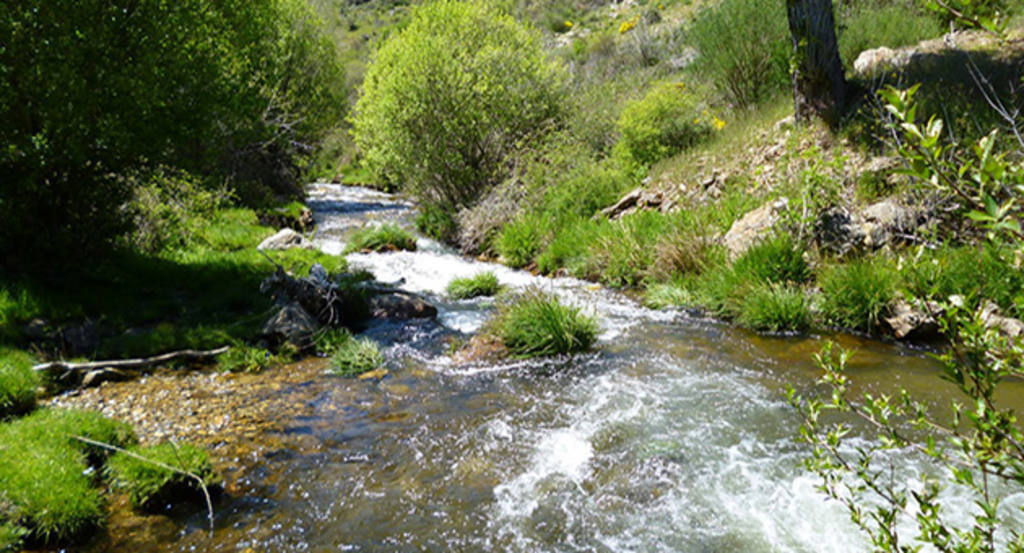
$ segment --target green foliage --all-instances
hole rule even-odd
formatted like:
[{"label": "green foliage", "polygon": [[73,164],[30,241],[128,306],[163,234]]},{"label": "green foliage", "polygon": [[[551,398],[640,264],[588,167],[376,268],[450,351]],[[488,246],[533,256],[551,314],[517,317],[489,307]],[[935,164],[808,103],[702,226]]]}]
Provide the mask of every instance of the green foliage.
[{"label": "green foliage", "polygon": [[[126,491],[134,507],[146,510],[155,510],[180,500],[197,500],[202,498],[202,486],[209,488],[221,485],[221,478],[214,470],[205,451],[189,444],[179,444],[167,442],[151,447],[133,447],[124,452],[118,452],[109,459],[107,473],[114,487]],[[144,458],[146,462],[131,455],[131,454]],[[172,466],[175,470],[166,469]]]},{"label": "green foliage", "polygon": [[378,51],[369,66],[353,119],[353,133],[366,163],[381,181],[401,183],[424,202],[451,210],[472,202],[484,190],[503,178],[503,161],[517,143],[559,118],[559,98],[562,78],[555,66],[546,61],[537,35],[487,3],[438,0],[417,7],[408,26],[391,36]]},{"label": "green foliage", "polygon": [[741,300],[737,319],[740,324],[752,329],[772,332],[789,331],[803,331],[811,327],[812,319],[809,300],[802,289],[781,284],[762,283],[746,289]]},{"label": "green foliage", "polygon": [[269,351],[261,348],[249,346],[243,343],[235,342],[227,352],[218,357],[219,369],[229,372],[250,373],[258,373],[270,367],[277,360]]},{"label": "green foliage", "polygon": [[654,309],[660,309],[670,307],[680,307],[695,306],[696,299],[694,294],[686,283],[677,281],[672,282],[658,283],[650,286],[645,290],[643,300],[645,306]]},{"label": "green foliage", "polygon": [[344,253],[361,252],[406,251],[416,251],[416,240],[409,232],[394,224],[386,223],[380,226],[374,225],[369,225],[352,233],[347,242]]},{"label": "green foliage", "polygon": [[980,246],[946,247],[935,250],[921,250],[917,256],[904,265],[901,271],[905,287],[912,296],[946,301],[954,294],[963,296],[972,302],[989,300],[1016,316],[1024,312],[1024,275],[1014,264],[1014,250],[1006,245],[989,242]]},{"label": "green foliage", "polygon": [[825,270],[819,279],[822,295],[821,311],[827,321],[841,328],[853,329],[870,332],[875,330],[885,309],[895,296],[897,280],[897,274],[893,264],[882,256],[869,259],[862,259],[843,264],[833,266]]},{"label": "green foliage", "polygon": [[31,367],[37,362],[34,357],[26,352],[0,347],[0,420],[12,415],[18,415],[30,411],[35,407],[36,399],[36,390],[41,383],[40,377]]},{"label": "green foliage", "polygon": [[496,276],[493,272],[484,272],[471,277],[453,279],[448,285],[446,290],[449,297],[456,300],[465,299],[469,299],[484,296],[493,296],[497,294],[500,289],[500,285]]},{"label": "green foliage", "polygon": [[180,1],[19,0],[0,7],[0,36],[6,37],[0,55],[0,136],[0,170],[6,181],[0,192],[0,243],[12,270],[24,271],[61,262],[72,263],[86,259],[129,228],[132,212],[118,208],[132,197],[133,182],[127,176],[164,166],[222,179],[282,182],[290,192],[297,175],[294,169],[302,143],[311,144],[340,117],[341,74],[333,47],[319,36],[317,20],[300,0],[266,0],[212,4],[202,0]]},{"label": "green foliage", "polygon": [[368,338],[352,337],[350,339],[338,345],[331,356],[328,371],[331,374],[345,377],[359,375],[380,368],[384,362],[384,358],[376,342]]},{"label": "green foliage", "polygon": [[566,268],[570,273],[581,276],[585,274],[588,256],[588,252],[599,234],[600,230],[606,223],[599,223],[589,218],[571,220],[555,232],[552,240],[537,258],[538,269],[545,274],[549,274],[559,269]]},{"label": "green foliage", "polygon": [[495,249],[503,258],[506,265],[515,268],[522,267],[530,263],[541,250],[548,235],[544,219],[540,216],[529,214],[520,217],[503,227],[496,238],[495,243]]},{"label": "green foliage", "polygon": [[643,165],[649,165],[671,156],[703,139],[712,131],[717,120],[710,116],[698,103],[697,99],[687,92],[684,83],[662,83],[652,87],[643,98],[625,106],[618,121],[618,129],[621,134],[621,146],[630,158]]},{"label": "green foliage", "polygon": [[218,209],[226,202],[227,191],[211,191],[204,188],[198,180],[183,172],[175,172],[159,168],[150,173],[127,178],[133,195],[126,208],[133,213],[132,231],[127,238],[130,245],[140,251],[156,253],[173,246],[179,247],[192,243],[207,219],[214,217]]},{"label": "green foliage", "polygon": [[596,320],[581,313],[579,309],[562,304],[556,297],[537,290],[532,290],[502,305],[492,324],[494,333],[512,355],[520,357],[538,357],[581,352],[588,350],[596,339],[599,328]]},{"label": "green foliage", "polygon": [[740,106],[751,106],[768,98],[778,90],[785,89],[789,84],[790,67],[789,62],[791,47],[787,20],[781,3],[766,4],[759,0],[724,0],[717,3],[710,3],[702,7],[689,31],[689,35],[700,54],[698,65],[728,101]]},{"label": "green foliage", "polygon": [[653,247],[661,238],[677,228],[677,222],[669,215],[647,211],[643,211],[622,218],[614,222],[604,222],[598,226],[596,236],[591,240],[585,267],[586,276],[597,279],[610,286],[620,287],[637,285],[651,274],[659,252]]},{"label": "green foliage", "polygon": [[780,233],[763,240],[754,245],[734,262],[734,271],[742,275],[747,279],[752,281],[784,284],[789,283],[801,284],[810,280],[812,275],[809,267],[803,256],[803,248],[793,240],[789,234]]},{"label": "green foliage", "polygon": [[938,19],[931,14],[924,13],[911,2],[904,1],[869,0],[845,4],[837,13],[838,39],[840,56],[847,68],[851,67],[859,54],[863,51],[883,46],[895,48],[916,44],[920,41],[940,36],[943,32],[943,28]]},{"label": "green foliage", "polygon": [[340,349],[345,346],[353,339],[350,330],[343,328],[338,329],[325,329],[315,336],[313,342],[315,348],[318,353],[330,356]]},{"label": "green foliage", "polygon": [[10,552],[19,551],[21,548],[22,541],[28,533],[28,530],[22,527],[0,521],[0,552],[6,553]]},{"label": "green foliage", "polygon": [[439,204],[426,203],[420,205],[415,221],[417,230],[429,237],[442,242],[453,242],[458,234],[458,224],[452,211]]},{"label": "green foliage", "polygon": [[129,426],[105,418],[95,412],[42,409],[22,419],[0,425],[0,448],[5,462],[0,463],[0,488],[3,492],[5,506],[0,511],[0,524],[13,523],[27,530],[31,539],[46,543],[67,542],[81,537],[102,524],[104,513],[102,500],[86,467],[100,468],[109,455],[108,450],[75,440],[73,435],[124,448],[135,443],[136,439]]}]

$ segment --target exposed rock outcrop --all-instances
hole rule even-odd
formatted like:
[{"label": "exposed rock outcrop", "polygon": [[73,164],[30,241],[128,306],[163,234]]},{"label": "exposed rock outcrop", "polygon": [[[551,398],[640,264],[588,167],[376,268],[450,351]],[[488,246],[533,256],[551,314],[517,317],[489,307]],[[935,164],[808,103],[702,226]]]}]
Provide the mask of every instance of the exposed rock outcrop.
[{"label": "exposed rock outcrop", "polygon": [[788,208],[788,200],[784,197],[764,205],[748,213],[735,222],[723,238],[723,243],[729,251],[730,259],[736,259],[744,253],[774,227]]},{"label": "exposed rock outcrop", "polygon": [[933,340],[939,338],[940,330],[936,318],[942,316],[944,310],[939,303],[932,301],[925,303],[918,301],[912,303],[904,299],[899,299],[890,309],[890,316],[884,319],[890,328],[893,335],[896,339],[917,340]]},{"label": "exposed rock outcrop", "polygon": [[628,193],[612,206],[601,210],[600,214],[611,220],[615,220],[626,215],[636,212],[643,209],[659,209],[664,202],[664,196],[662,192],[646,190],[642,187],[638,187]]}]

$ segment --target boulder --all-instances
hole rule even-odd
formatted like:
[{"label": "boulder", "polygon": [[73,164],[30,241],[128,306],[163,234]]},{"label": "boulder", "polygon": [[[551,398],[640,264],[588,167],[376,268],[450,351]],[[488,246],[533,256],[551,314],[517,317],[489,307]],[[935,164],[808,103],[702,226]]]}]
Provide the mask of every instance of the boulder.
[{"label": "boulder", "polygon": [[628,193],[612,206],[601,210],[600,214],[606,217],[610,220],[614,220],[642,209],[659,209],[665,201],[663,193],[659,191],[650,191],[646,190],[642,187],[638,187]]},{"label": "boulder", "polygon": [[730,259],[734,260],[747,251],[751,246],[764,237],[769,230],[777,224],[782,215],[788,209],[788,201],[785,197],[780,199],[770,202],[748,213],[735,222],[723,238],[723,244],[728,248]]},{"label": "boulder", "polygon": [[855,214],[840,205],[825,210],[819,214],[814,226],[814,234],[816,242],[824,249],[839,254],[844,254],[864,242],[864,230]]},{"label": "boulder", "polygon": [[878,249],[915,232],[919,224],[920,218],[918,212],[890,199],[886,199],[871,205],[856,213],[840,206],[829,208],[820,214],[815,224],[815,239],[821,247],[841,255],[855,249]]},{"label": "boulder", "polygon": [[402,291],[393,291],[389,293],[375,295],[369,299],[369,306],[371,315],[376,318],[402,320],[422,318],[433,318],[437,316],[437,309],[415,294]]},{"label": "boulder", "polygon": [[86,321],[82,323],[63,328],[59,333],[58,337],[64,352],[72,356],[77,356],[90,354],[94,353],[98,346],[99,342],[99,330],[95,323],[91,321]]},{"label": "boulder", "polygon": [[262,241],[256,248],[260,250],[285,250],[295,248],[314,249],[315,247],[312,242],[308,240],[301,234],[290,228],[285,228]]},{"label": "boulder", "polygon": [[854,72],[861,76],[874,76],[887,71],[902,69],[911,63],[917,54],[916,49],[905,49],[895,50],[884,46],[878,48],[866,50],[860,53],[854,62]]},{"label": "boulder", "polygon": [[308,344],[313,334],[319,329],[319,325],[314,317],[309,314],[299,302],[291,302],[280,308],[264,325],[262,331],[262,335],[276,343],[290,343],[298,345]]},{"label": "boulder", "polygon": [[1001,316],[999,307],[994,303],[990,301],[986,301],[982,306],[979,318],[986,328],[993,328],[997,329],[1004,335],[1010,338],[1018,338],[1024,335],[1024,322],[1014,318]]},{"label": "boulder", "polygon": [[919,340],[929,340],[939,338],[940,329],[935,317],[941,316],[944,311],[939,303],[930,301],[924,304],[918,301],[911,303],[904,299],[899,299],[890,309],[890,316],[884,319],[891,329],[893,336],[898,339]]},{"label": "boulder", "polygon": [[863,245],[870,248],[877,248],[886,245],[899,235],[913,232],[917,225],[917,215],[915,211],[892,200],[887,199],[866,207],[860,214],[863,238]]}]

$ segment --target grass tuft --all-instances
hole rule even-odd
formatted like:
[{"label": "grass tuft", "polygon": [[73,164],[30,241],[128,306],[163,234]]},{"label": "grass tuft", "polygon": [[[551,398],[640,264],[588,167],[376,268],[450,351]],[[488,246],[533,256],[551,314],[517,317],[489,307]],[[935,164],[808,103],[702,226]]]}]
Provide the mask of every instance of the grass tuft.
[{"label": "grass tuft", "polygon": [[128,493],[133,506],[145,510],[154,510],[179,501],[199,500],[202,496],[201,485],[194,479],[183,472],[194,474],[203,480],[203,484],[208,488],[220,486],[221,479],[213,469],[206,452],[189,444],[164,443],[145,448],[132,447],[128,451],[151,461],[174,467],[182,472],[177,472],[140,460],[122,452],[116,454],[110,458],[107,470],[113,486]]},{"label": "grass tuft", "polygon": [[812,275],[807,262],[803,257],[803,251],[788,234],[780,234],[761,241],[753,246],[734,262],[734,270],[746,279],[755,282],[786,283],[804,283],[810,280]]},{"label": "grass tuft", "polygon": [[863,259],[832,267],[825,271],[819,279],[822,295],[821,311],[828,322],[839,327],[870,332],[876,328],[884,311],[896,294],[897,274],[892,264],[886,259],[879,257],[872,259]]},{"label": "grass tuft", "polygon": [[270,367],[278,359],[267,350],[235,342],[227,352],[219,356],[218,360],[220,369],[228,372],[239,373],[258,373]]},{"label": "grass tuft", "polygon": [[582,314],[579,309],[562,304],[552,295],[533,290],[502,306],[493,323],[493,331],[512,355],[520,357],[537,357],[580,352],[588,350],[596,340],[598,325],[596,319]]},{"label": "grass tuft", "polygon": [[345,248],[344,253],[361,252],[406,251],[416,251],[416,240],[409,232],[394,224],[384,224],[379,226],[373,225],[367,226],[354,232],[351,236]]},{"label": "grass tuft", "polygon": [[29,412],[35,407],[36,391],[41,382],[38,374],[32,368],[36,361],[32,355],[22,351],[0,348],[0,419]]},{"label": "grass tuft", "polygon": [[358,338],[350,336],[348,340],[338,344],[331,357],[328,373],[339,376],[353,376],[361,374],[377,369],[383,365],[384,359],[377,343],[367,338]]},{"label": "grass tuft", "polygon": [[493,272],[484,272],[471,277],[453,279],[448,285],[446,290],[449,297],[457,300],[496,295],[500,289],[500,285],[496,276]]},{"label": "grass tuft", "polygon": [[738,322],[742,325],[755,330],[774,332],[793,331],[803,331],[811,327],[812,319],[809,300],[801,289],[779,284],[759,284],[748,289],[741,301]]}]

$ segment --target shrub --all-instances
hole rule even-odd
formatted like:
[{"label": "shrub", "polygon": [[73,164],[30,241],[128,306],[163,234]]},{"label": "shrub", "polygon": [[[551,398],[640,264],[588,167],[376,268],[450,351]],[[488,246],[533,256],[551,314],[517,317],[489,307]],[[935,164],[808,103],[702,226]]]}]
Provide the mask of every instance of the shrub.
[{"label": "shrub", "polygon": [[[202,496],[202,487],[218,488],[222,480],[214,471],[206,452],[189,444],[178,444],[166,442],[155,446],[143,448],[135,447],[128,449],[129,453],[119,452],[110,458],[107,469],[112,485],[128,493],[133,506],[145,510],[154,510],[178,501],[199,500]],[[194,478],[188,472],[202,479],[202,484]],[[140,460],[130,454],[138,455],[148,461]],[[171,470],[155,463],[172,467],[177,470]]]},{"label": "shrub", "polygon": [[502,306],[493,323],[494,332],[512,355],[523,357],[547,356],[580,352],[589,349],[596,339],[598,328],[596,320],[581,313],[579,309],[562,304],[554,296],[534,290]]},{"label": "shrub", "polygon": [[502,257],[507,265],[514,268],[519,268],[529,264],[540,251],[544,244],[542,243],[547,234],[542,217],[531,214],[521,216],[504,226],[496,238],[495,248]]},{"label": "shrub", "polygon": [[850,4],[838,14],[838,41],[841,59],[848,68],[852,66],[858,55],[866,50],[882,46],[893,48],[916,44],[921,41],[941,35],[943,31],[938,19],[915,8],[911,3],[903,1],[889,2],[884,3],[878,0],[869,0]]},{"label": "shrub", "polygon": [[864,331],[873,331],[878,325],[881,315],[895,295],[896,279],[897,275],[892,264],[882,256],[871,260],[862,259],[831,267],[821,275],[819,282],[822,292],[821,312],[829,322],[840,327]]},{"label": "shrub", "polygon": [[699,107],[696,99],[688,93],[683,83],[663,83],[653,87],[642,99],[626,104],[618,120],[618,129],[621,134],[621,146],[630,158],[643,165],[649,165],[666,158],[702,140],[713,129],[713,118]]},{"label": "shrub", "polygon": [[394,224],[387,223],[379,226],[371,225],[355,231],[349,238],[343,253],[362,252],[402,251],[416,251],[416,240],[409,232]]},{"label": "shrub", "polygon": [[763,240],[753,246],[734,262],[734,270],[748,280],[756,282],[785,283],[803,283],[809,281],[811,277],[810,269],[803,256],[802,250],[788,234],[783,233]]},{"label": "shrub", "polygon": [[496,275],[492,272],[483,272],[472,277],[464,278],[457,278],[452,280],[447,287],[447,295],[453,299],[469,299],[484,296],[493,296],[498,293],[500,286]]},{"label": "shrub", "polygon": [[692,41],[700,54],[698,64],[728,101],[740,106],[752,106],[766,99],[789,84],[790,37],[787,20],[780,3],[766,4],[760,0],[724,0],[701,8],[690,30]]},{"label": "shrub", "polygon": [[374,370],[383,365],[384,357],[375,341],[365,338],[353,338],[340,344],[331,357],[328,371],[332,374],[339,376],[353,376]]},{"label": "shrub", "polygon": [[31,369],[36,360],[29,354],[21,351],[0,348],[0,419],[30,411],[35,407],[36,391],[41,382],[37,373]]},{"label": "shrub", "polygon": [[416,7],[408,26],[390,37],[377,52],[367,70],[362,93],[354,109],[353,130],[356,142],[365,156],[365,162],[381,181],[400,182],[423,201],[451,210],[472,202],[481,192],[502,179],[503,161],[517,143],[559,117],[562,75],[553,63],[546,62],[539,37],[490,3],[437,0]]},{"label": "shrub", "polygon": [[746,289],[740,304],[738,322],[742,325],[757,330],[774,332],[787,331],[803,331],[810,327],[812,319],[809,302],[802,289],[778,284],[760,284]]}]

